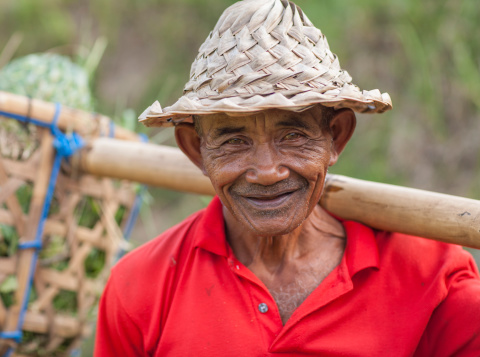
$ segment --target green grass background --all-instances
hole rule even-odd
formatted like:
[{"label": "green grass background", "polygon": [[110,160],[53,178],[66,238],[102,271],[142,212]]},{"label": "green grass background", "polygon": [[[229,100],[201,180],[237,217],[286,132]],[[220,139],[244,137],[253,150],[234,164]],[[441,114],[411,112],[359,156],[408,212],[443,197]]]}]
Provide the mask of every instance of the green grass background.
[{"label": "green grass background", "polygon": [[[357,131],[332,172],[370,180],[397,184],[480,199],[480,43],[478,39],[478,23],[480,8],[477,0],[300,0],[296,2],[328,38],[332,51],[339,56],[342,67],[348,70],[357,85],[365,89],[378,88],[391,94],[395,110],[382,115],[359,115]],[[14,57],[50,50],[70,55],[80,48],[90,49],[97,38],[106,38],[108,45],[92,84],[98,111],[116,118],[118,123],[149,135],[152,141],[174,146],[172,129],[146,129],[135,122],[135,118],[157,98],[163,106],[172,104],[182,93],[183,85],[187,82],[190,66],[200,45],[205,39],[223,10],[234,2],[230,0],[41,0],[1,0],[0,5],[0,51],[14,33],[23,34],[23,40]],[[143,208],[132,238],[137,245],[151,238],[207,203],[208,198],[150,188],[151,203]],[[92,354],[88,343],[83,351],[85,356]]]}]

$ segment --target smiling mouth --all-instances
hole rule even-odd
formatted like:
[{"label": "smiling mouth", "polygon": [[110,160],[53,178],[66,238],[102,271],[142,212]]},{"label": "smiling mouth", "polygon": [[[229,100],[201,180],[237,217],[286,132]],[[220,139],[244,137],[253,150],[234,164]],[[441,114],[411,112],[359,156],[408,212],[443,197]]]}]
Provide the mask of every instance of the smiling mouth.
[{"label": "smiling mouth", "polygon": [[253,205],[264,209],[273,208],[277,208],[288,200],[297,190],[292,190],[294,191],[289,191],[275,194],[263,195],[251,195],[243,196],[247,201]]}]

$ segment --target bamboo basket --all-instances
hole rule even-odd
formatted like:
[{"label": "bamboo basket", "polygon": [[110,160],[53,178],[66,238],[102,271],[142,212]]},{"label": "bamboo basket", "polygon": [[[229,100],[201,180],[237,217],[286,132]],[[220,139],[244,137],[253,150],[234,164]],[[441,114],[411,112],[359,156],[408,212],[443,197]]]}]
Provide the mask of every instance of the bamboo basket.
[{"label": "bamboo basket", "polygon": [[[4,287],[0,301],[0,356],[74,356],[82,340],[90,334],[95,308],[111,267],[125,242],[122,233],[136,200],[136,184],[125,180],[119,180],[77,172],[69,166],[67,160],[62,161],[51,199],[47,196],[55,168],[56,152],[54,145],[56,138],[51,129],[43,127],[39,124],[51,125],[54,117],[61,135],[67,132],[80,134],[86,143],[107,133],[117,139],[139,141],[139,136],[121,128],[114,128],[108,118],[68,108],[56,112],[54,104],[0,92],[0,112],[30,118],[36,123],[34,133],[39,146],[23,158],[0,157],[0,242],[7,248],[0,252],[0,286]],[[16,120],[2,115],[0,120]],[[47,213],[45,203],[50,200],[50,206]],[[5,242],[8,232],[11,245]],[[12,236],[18,238],[18,242],[13,242]]]}]

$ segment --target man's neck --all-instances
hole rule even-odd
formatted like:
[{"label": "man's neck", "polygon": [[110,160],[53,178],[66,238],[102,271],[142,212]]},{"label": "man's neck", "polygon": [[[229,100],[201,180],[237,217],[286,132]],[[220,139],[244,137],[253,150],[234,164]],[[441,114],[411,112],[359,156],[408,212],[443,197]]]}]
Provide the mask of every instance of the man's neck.
[{"label": "man's neck", "polygon": [[258,236],[238,225],[237,221],[224,209],[227,239],[236,257],[260,279],[270,292],[277,305],[283,324],[285,324],[295,310],[340,262],[345,248],[345,233],[342,225],[317,205],[314,210],[303,224],[292,232],[286,235],[268,237]]},{"label": "man's neck", "polygon": [[344,239],[345,235],[342,224],[317,205],[314,210],[303,223],[303,224],[288,234],[275,236],[258,236],[253,232],[242,227],[236,219],[224,207],[224,214],[226,225],[226,233],[227,239],[234,253],[238,260],[248,267],[255,267],[264,269],[274,275],[282,271],[285,267],[299,264],[308,263],[312,256],[316,256],[319,250],[329,249],[331,238]]}]

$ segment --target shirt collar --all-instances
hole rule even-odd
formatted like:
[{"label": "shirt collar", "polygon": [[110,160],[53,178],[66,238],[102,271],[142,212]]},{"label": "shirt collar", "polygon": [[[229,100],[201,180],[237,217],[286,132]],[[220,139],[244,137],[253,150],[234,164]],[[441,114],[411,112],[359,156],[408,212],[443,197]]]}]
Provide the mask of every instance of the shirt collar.
[{"label": "shirt collar", "polygon": [[[361,270],[372,267],[379,268],[379,254],[374,232],[372,229],[358,222],[345,220],[335,217],[341,222],[345,230],[347,239],[345,254],[346,263],[351,277]],[[218,255],[228,257],[228,244],[225,234],[225,226],[223,214],[223,206],[218,196],[215,196],[205,210],[203,215],[200,220],[199,225],[195,239],[195,247],[199,247]]]},{"label": "shirt collar", "polygon": [[223,206],[218,196],[215,196],[205,210],[203,215],[200,220],[195,240],[195,246],[206,250],[218,255],[227,257],[228,253],[227,242],[225,234],[225,226],[223,214]]},{"label": "shirt collar", "polygon": [[374,231],[369,227],[354,221],[339,220],[342,223],[346,233],[347,241],[345,252],[346,263],[351,277],[352,277],[358,272],[364,269],[373,267],[379,269],[379,253]]}]

